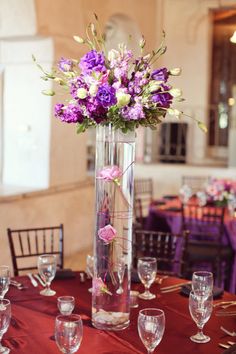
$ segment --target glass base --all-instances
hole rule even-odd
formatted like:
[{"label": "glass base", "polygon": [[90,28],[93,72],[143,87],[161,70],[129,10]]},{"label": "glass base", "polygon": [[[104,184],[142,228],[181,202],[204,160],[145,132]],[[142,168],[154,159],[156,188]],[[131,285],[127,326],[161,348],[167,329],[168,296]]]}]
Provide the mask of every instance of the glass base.
[{"label": "glass base", "polygon": [[198,343],[206,343],[210,341],[210,337],[203,334],[201,334],[197,333],[197,334],[190,337],[191,341]]},{"label": "glass base", "polygon": [[117,331],[122,330],[128,327],[130,322],[129,317],[129,313],[117,312],[109,312],[101,310],[99,310],[99,311],[93,314],[92,321],[93,326],[98,329],[104,330],[108,330]]},{"label": "glass base", "polygon": [[144,292],[144,293],[138,295],[138,297],[142,299],[147,300],[155,299],[156,297],[156,295],[149,292],[149,293]]},{"label": "glass base", "polygon": [[40,291],[40,295],[47,296],[54,296],[56,293],[56,291],[49,289],[42,289],[44,290]]},{"label": "glass base", "polygon": [[10,353],[10,349],[6,347],[1,346],[0,349],[0,353],[2,354],[6,354]]}]

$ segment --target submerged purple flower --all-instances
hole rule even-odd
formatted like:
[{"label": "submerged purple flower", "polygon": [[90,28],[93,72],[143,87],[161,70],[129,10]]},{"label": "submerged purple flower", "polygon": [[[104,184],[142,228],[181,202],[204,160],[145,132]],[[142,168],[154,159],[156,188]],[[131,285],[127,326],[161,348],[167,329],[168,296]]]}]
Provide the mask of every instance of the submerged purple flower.
[{"label": "submerged purple flower", "polygon": [[151,73],[151,77],[153,80],[162,81],[166,82],[167,81],[169,76],[167,68],[160,68],[155,70]]},{"label": "submerged purple flower", "polygon": [[136,104],[130,107],[127,106],[122,109],[122,116],[123,116],[125,120],[137,120],[145,118],[145,114],[144,113],[142,104],[138,103],[136,103]]},{"label": "submerged purple flower", "polygon": [[64,72],[67,72],[72,70],[73,68],[73,61],[69,59],[66,59],[62,57],[59,62],[58,65],[59,69]]},{"label": "submerged purple flower", "polygon": [[105,63],[105,59],[103,53],[97,52],[96,50],[92,50],[86,54],[81,58],[79,66],[83,73],[89,73],[92,71],[97,71],[102,72],[106,71]]},{"label": "submerged purple flower", "polygon": [[67,106],[62,105],[64,104],[56,104],[54,108],[54,112],[56,117],[60,119],[61,121],[69,123],[78,123],[76,122],[82,123],[83,121],[83,112],[82,112],[80,107],[74,104],[70,104]]},{"label": "submerged purple flower", "polygon": [[117,101],[116,96],[116,90],[111,86],[107,84],[103,84],[105,85],[101,85],[98,89],[96,97],[98,101],[102,106],[106,108],[116,104]]}]

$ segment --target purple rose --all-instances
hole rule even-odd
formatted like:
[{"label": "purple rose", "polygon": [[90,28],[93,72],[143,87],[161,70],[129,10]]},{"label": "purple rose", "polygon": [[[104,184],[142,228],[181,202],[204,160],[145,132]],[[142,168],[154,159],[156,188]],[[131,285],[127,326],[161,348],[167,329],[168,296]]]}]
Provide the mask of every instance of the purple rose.
[{"label": "purple rose", "polygon": [[169,76],[167,68],[162,68],[154,70],[151,74],[151,78],[154,80],[166,82],[167,81]]},{"label": "purple rose", "polygon": [[172,96],[169,92],[167,92],[170,88],[169,86],[163,85],[162,84],[163,91],[159,90],[153,95],[152,96],[152,101],[157,104],[157,106],[165,108],[169,108],[172,102],[173,97]]},{"label": "purple rose", "polygon": [[103,53],[98,52],[95,50],[91,50],[91,51],[87,53],[81,58],[79,66],[83,73],[83,74],[88,73],[92,72],[90,71],[94,71],[105,72],[106,70],[105,63],[105,59]]},{"label": "purple rose", "polygon": [[70,104],[67,106],[65,106],[61,104],[56,104],[54,109],[55,115],[58,118],[62,121],[64,122],[71,123],[78,123],[76,122],[82,123],[84,118],[83,116],[83,112],[81,111],[80,107],[74,104]]},{"label": "purple rose", "polygon": [[107,84],[103,84],[105,85],[101,85],[98,89],[96,97],[98,101],[102,106],[106,108],[116,104],[117,103],[116,94],[116,90],[112,87]]},{"label": "purple rose", "polygon": [[73,61],[69,59],[66,59],[62,57],[59,62],[58,65],[59,69],[64,72],[72,71],[73,67]]}]

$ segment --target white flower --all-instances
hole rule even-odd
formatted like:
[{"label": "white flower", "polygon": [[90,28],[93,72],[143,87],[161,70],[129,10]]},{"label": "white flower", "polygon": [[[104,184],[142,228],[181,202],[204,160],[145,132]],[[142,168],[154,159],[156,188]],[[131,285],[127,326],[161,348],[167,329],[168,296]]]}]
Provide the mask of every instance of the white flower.
[{"label": "white flower", "polygon": [[98,88],[96,84],[91,84],[90,88],[89,89],[89,94],[92,96],[96,96],[96,94],[98,90]]},{"label": "white flower", "polygon": [[77,96],[79,99],[83,99],[87,97],[88,94],[86,89],[82,88],[79,88],[77,91]]},{"label": "white flower", "polygon": [[85,42],[84,39],[78,36],[74,35],[73,37],[75,41],[81,44],[83,44]]},{"label": "white flower", "polygon": [[170,115],[177,116],[175,117],[180,118],[181,113],[178,109],[174,109],[171,108],[167,109],[168,114]]},{"label": "white flower", "polygon": [[108,60],[112,62],[116,59],[118,58],[119,54],[119,52],[117,50],[113,49],[109,51],[108,54]]},{"label": "white flower", "polygon": [[154,92],[158,90],[160,87],[160,81],[158,81],[152,80],[151,82],[150,80],[149,86],[149,90],[150,92]]},{"label": "white flower", "polygon": [[174,68],[169,71],[171,75],[176,76],[180,75],[181,73],[181,68]]},{"label": "white flower", "polygon": [[123,92],[124,91],[117,91],[116,94],[117,102],[117,106],[120,108],[126,105],[130,102],[130,99],[131,95]]},{"label": "white flower", "polygon": [[173,88],[169,90],[169,93],[175,98],[180,97],[182,95],[182,91],[180,89],[176,88]]}]

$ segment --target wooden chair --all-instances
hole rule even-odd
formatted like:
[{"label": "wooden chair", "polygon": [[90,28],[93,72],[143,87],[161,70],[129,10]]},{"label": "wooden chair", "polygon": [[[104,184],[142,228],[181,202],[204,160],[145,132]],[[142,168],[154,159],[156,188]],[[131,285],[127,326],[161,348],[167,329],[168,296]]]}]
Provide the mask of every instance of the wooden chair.
[{"label": "wooden chair", "polygon": [[148,256],[157,258],[158,273],[162,274],[182,276],[184,265],[185,264],[186,250],[188,239],[188,231],[181,234],[176,235],[176,234],[154,231],[148,231],[144,230],[134,229],[133,236],[133,267],[136,268],[138,258]]},{"label": "wooden chair", "polygon": [[37,228],[23,229],[7,229],[8,237],[12,259],[13,265],[14,275],[17,276],[20,272],[37,269],[37,257],[43,254],[53,254],[58,256],[58,267],[62,269],[63,267],[63,238],[64,234],[63,225],[61,224],[58,226]]},{"label": "wooden chair", "polygon": [[139,179],[135,179],[134,184],[134,198],[135,202],[138,198],[141,204],[143,216],[146,216],[148,212],[148,209],[150,204],[153,199],[153,180],[150,178],[143,178]]},{"label": "wooden chair", "polygon": [[223,244],[224,222],[225,209],[214,206],[205,206],[201,207],[195,204],[186,204],[182,206],[182,230],[190,230],[191,237],[188,243],[187,252],[187,256],[186,277],[191,277],[193,271],[197,269],[208,268],[210,267],[215,277],[215,283],[220,287],[224,282],[225,289],[229,288],[233,257],[233,252],[229,240],[227,245]]},{"label": "wooden chair", "polygon": [[210,177],[208,176],[193,176],[183,175],[182,178],[182,185],[188,185],[191,189],[193,193],[194,194],[195,194],[199,191],[200,191],[204,190],[206,186],[209,181]]}]

